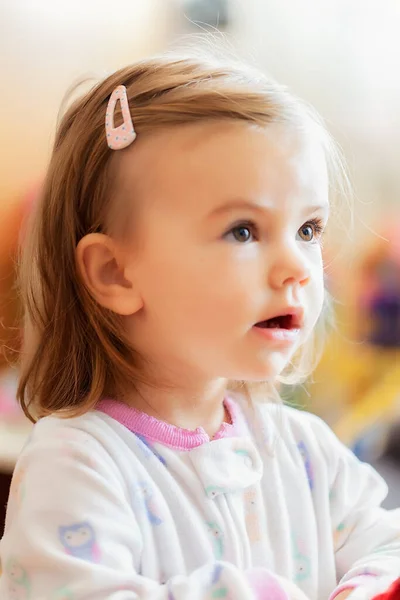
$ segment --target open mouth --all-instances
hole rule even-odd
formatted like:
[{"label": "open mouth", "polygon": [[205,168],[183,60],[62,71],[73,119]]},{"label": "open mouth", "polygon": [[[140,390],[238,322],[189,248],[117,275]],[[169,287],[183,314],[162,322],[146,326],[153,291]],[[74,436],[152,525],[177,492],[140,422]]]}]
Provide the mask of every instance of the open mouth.
[{"label": "open mouth", "polygon": [[300,329],[300,323],[295,314],[287,314],[278,316],[256,323],[255,326],[256,327],[264,329],[272,329],[295,330]]}]

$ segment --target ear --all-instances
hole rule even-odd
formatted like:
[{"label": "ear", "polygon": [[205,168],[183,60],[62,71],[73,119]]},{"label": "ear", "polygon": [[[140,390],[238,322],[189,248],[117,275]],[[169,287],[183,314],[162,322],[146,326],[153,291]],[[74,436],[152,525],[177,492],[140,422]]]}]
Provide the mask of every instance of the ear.
[{"label": "ear", "polygon": [[[143,303],[139,293],[133,281],[125,274],[129,271],[124,261],[126,257],[119,249],[115,242],[108,235],[94,233],[84,236],[79,242],[76,249],[77,267],[85,285],[91,294],[100,305],[120,315],[131,315],[143,308]],[[132,270],[130,270],[130,277],[132,277]]]}]

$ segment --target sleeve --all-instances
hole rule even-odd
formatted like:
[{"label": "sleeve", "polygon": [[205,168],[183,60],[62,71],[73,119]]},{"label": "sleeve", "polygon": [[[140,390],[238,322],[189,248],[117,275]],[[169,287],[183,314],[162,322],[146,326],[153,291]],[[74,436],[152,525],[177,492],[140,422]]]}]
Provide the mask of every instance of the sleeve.
[{"label": "sleeve", "polygon": [[80,430],[73,430],[73,442],[58,435],[31,442],[22,455],[16,469],[11,488],[4,536],[0,544],[0,559],[3,573],[0,579],[0,599],[5,600],[197,600],[228,597],[232,600],[249,600],[262,599],[289,600],[281,581],[265,569],[257,575],[243,572],[230,563],[216,562],[204,565],[188,575],[178,575],[163,584],[140,575],[140,562],[143,540],[129,497],[126,483],[110,455],[95,438]]},{"label": "sleeve", "polygon": [[320,420],[315,417],[314,430],[318,439],[320,451],[325,458],[328,468],[331,524],[335,547],[336,568],[340,581],[330,598],[332,600],[342,591],[355,589],[350,598],[368,600],[387,589],[400,575],[400,509],[386,510],[380,506],[387,494],[387,485],[370,465],[360,462],[351,451],[340,442],[329,428]]}]

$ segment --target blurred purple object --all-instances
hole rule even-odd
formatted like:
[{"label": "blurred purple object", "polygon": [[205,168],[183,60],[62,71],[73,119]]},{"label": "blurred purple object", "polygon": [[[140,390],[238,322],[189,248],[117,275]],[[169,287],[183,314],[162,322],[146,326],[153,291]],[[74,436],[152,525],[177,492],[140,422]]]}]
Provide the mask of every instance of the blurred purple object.
[{"label": "blurred purple object", "polygon": [[382,291],[372,299],[370,307],[371,323],[370,341],[372,344],[387,347],[400,347],[400,294]]}]

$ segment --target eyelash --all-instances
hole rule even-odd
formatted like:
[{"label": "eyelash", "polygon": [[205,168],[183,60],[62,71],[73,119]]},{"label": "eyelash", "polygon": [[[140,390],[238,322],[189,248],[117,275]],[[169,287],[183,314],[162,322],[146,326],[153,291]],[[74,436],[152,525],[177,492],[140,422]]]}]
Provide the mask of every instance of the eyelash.
[{"label": "eyelash", "polygon": [[[321,243],[321,239],[320,239],[324,232],[324,223],[322,219],[316,217],[305,222],[298,230],[299,231],[307,226],[311,226],[313,230],[313,239],[309,241],[303,240],[307,243]],[[248,243],[258,241],[259,237],[259,231],[257,226],[254,222],[250,221],[241,221],[234,225],[226,232],[224,236],[225,238],[231,234],[236,230],[243,228],[243,229],[247,229],[251,232],[252,239],[248,241],[242,243]]]},{"label": "eyelash", "polygon": [[299,228],[301,229],[306,226],[311,225],[313,228],[314,233],[314,237],[312,241],[308,243],[310,243],[314,242],[315,243],[319,241],[321,237],[324,232],[324,224],[321,218],[313,218],[305,223]]}]

